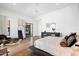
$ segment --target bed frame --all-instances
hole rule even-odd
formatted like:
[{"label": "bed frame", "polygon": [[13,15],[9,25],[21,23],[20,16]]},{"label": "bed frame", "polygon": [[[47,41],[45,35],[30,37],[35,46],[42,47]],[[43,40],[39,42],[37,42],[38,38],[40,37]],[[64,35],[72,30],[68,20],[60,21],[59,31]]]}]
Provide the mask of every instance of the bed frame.
[{"label": "bed frame", "polygon": [[28,47],[32,50],[32,54],[35,54],[37,56],[54,56],[52,55],[47,52],[40,49],[33,46]]},{"label": "bed frame", "polygon": [[32,51],[32,53],[38,56],[54,56],[52,55],[47,52],[35,47],[34,44],[35,41],[39,39],[39,37],[35,36],[37,37],[33,37],[32,40],[32,45],[29,47]]}]

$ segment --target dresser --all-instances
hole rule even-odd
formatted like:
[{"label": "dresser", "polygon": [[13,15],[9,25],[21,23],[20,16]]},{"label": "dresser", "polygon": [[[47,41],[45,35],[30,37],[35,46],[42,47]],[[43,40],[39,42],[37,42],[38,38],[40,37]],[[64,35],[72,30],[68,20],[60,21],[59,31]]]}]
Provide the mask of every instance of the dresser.
[{"label": "dresser", "polygon": [[41,38],[43,38],[49,36],[56,37],[60,37],[61,36],[60,32],[41,32]]}]

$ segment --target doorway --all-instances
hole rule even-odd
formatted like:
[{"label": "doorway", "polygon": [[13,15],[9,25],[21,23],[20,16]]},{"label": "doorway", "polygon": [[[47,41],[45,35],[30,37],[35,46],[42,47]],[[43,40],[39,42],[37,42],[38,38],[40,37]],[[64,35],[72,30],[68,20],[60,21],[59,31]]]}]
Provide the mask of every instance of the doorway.
[{"label": "doorway", "polygon": [[33,35],[33,24],[31,23],[26,23],[25,28],[25,34],[26,38],[32,37]]}]

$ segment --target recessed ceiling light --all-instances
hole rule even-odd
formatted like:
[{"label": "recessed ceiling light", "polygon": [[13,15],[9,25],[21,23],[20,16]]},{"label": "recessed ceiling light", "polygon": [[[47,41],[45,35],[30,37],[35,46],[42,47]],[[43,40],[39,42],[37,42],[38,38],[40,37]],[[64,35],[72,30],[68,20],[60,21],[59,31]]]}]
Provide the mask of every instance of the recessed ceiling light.
[{"label": "recessed ceiling light", "polygon": [[17,3],[13,3],[13,6],[17,5],[15,4]]}]

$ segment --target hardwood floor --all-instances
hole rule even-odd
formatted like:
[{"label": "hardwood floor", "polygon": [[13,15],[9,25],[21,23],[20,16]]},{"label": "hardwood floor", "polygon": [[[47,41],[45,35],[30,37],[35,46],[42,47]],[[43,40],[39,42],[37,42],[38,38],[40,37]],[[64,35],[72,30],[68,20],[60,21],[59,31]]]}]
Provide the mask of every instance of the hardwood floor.
[{"label": "hardwood floor", "polygon": [[31,45],[30,39],[26,39],[22,40],[19,40],[21,41],[13,45],[7,45],[4,47],[8,48],[9,52],[9,56],[34,56],[36,55],[31,53],[33,52],[29,49],[29,45],[30,47]]}]

